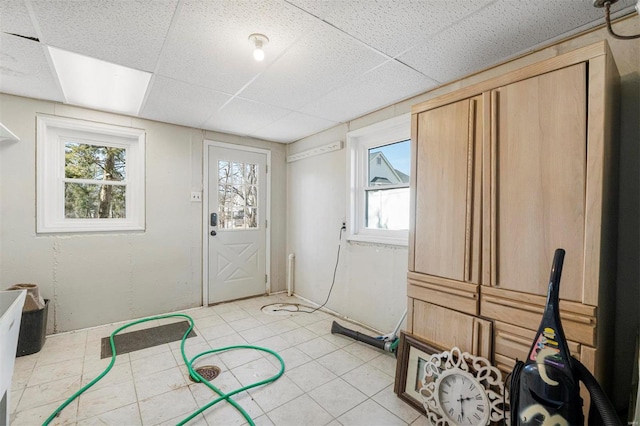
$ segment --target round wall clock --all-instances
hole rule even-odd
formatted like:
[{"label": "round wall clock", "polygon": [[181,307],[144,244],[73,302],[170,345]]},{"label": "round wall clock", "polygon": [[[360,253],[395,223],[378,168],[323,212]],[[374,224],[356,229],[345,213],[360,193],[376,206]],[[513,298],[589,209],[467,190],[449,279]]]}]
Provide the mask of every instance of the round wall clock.
[{"label": "round wall clock", "polygon": [[424,365],[423,380],[424,385],[420,390],[427,417],[433,426],[458,425],[462,426],[485,425],[503,420],[508,413],[504,384],[501,372],[490,364],[485,358],[474,356],[466,352],[461,352],[459,348],[455,347],[451,351],[447,351],[437,354],[433,354]]}]

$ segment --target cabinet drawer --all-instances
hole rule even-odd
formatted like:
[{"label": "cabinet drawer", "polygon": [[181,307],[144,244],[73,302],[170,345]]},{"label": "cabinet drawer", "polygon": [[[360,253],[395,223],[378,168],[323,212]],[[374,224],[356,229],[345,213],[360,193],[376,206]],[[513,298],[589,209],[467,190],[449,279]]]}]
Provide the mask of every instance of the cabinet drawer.
[{"label": "cabinet drawer", "polygon": [[[505,372],[509,372],[512,369],[516,359],[525,361],[534,339],[537,332],[498,321],[495,321],[493,325],[493,335],[495,358],[495,362],[496,366]],[[580,360],[581,348],[581,344],[572,341],[568,341],[568,346],[572,355]]]},{"label": "cabinet drawer", "polygon": [[[484,317],[491,318],[504,323],[516,325],[534,331],[538,328],[544,312],[544,298],[536,296],[501,290],[482,288],[480,307],[480,314]],[[586,314],[590,310],[596,309],[583,305],[581,312],[566,310],[561,300],[561,315],[562,324],[565,335],[569,340],[592,346],[596,346],[596,317]],[[572,303],[571,308],[576,307]]]},{"label": "cabinet drawer", "polygon": [[439,347],[450,349],[456,346],[463,351],[490,359],[491,353],[491,335],[492,325],[490,321],[415,299],[413,299],[413,334]]},{"label": "cabinet drawer", "polygon": [[479,315],[479,285],[475,284],[467,283],[426,275],[413,272],[408,272],[408,296],[417,299],[425,301],[472,315]]}]

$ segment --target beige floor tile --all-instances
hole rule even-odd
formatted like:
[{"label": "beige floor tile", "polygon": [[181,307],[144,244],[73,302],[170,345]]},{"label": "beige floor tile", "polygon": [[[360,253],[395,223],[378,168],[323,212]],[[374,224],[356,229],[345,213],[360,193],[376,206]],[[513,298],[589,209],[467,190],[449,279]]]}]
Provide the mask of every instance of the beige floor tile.
[{"label": "beige floor tile", "polygon": [[[321,311],[310,314],[285,312],[265,313],[259,309],[268,303],[285,302],[304,303],[299,299],[279,294],[191,310],[186,313],[195,319],[197,337],[186,339],[187,355],[191,358],[204,350],[251,343],[276,351],[285,361],[285,375],[275,382],[242,392],[235,397],[259,426],[279,426],[317,424],[336,426],[365,424],[388,425],[411,423],[415,426],[426,425],[417,411],[401,400],[392,392],[396,361],[392,355],[346,337],[329,333],[333,317]],[[203,384],[190,382],[180,351],[180,340],[168,344],[118,356],[111,372],[63,411],[53,424],[110,424],[117,425],[161,424],[174,425],[218,396]],[[16,359],[11,396],[12,425],[41,424],[65,399],[101,373],[110,362],[110,358],[100,360],[101,340],[124,323],[117,323],[78,332],[48,337],[43,350],[36,354]],[[230,392],[272,377],[280,371],[279,359],[267,352],[243,349],[206,355],[196,361],[196,365],[218,365],[223,373],[211,382],[223,392]],[[246,424],[244,418],[226,401],[199,415],[189,425],[223,424],[227,425]],[[124,330],[128,332],[180,320],[176,317],[145,322]],[[372,333],[356,325],[340,320],[347,328]]]},{"label": "beige floor tile", "polygon": [[365,364],[341,376],[345,380],[365,394],[370,397],[376,394],[394,382],[394,378],[371,366]]},{"label": "beige floor tile", "polygon": [[131,362],[132,369],[134,377],[137,379],[146,375],[176,367],[177,363],[171,351],[168,351],[140,359]]},{"label": "beige floor tile", "polygon": [[378,369],[388,375],[394,377],[396,369],[397,363],[397,359],[393,354],[389,353],[384,353],[366,363]]},{"label": "beige floor tile", "polygon": [[302,389],[306,392],[308,392],[336,378],[337,376],[327,369],[315,361],[309,362],[286,372],[286,376],[288,377]]},{"label": "beige floor tile", "polygon": [[307,394],[317,402],[328,412],[333,416],[337,417],[352,409],[367,399],[366,395],[342,379],[338,378],[327,383],[312,390]]},{"label": "beige floor tile", "polygon": [[305,394],[269,412],[268,415],[276,426],[296,426],[300,425],[311,426],[322,426],[331,421],[333,417],[311,398]]},{"label": "beige floor tile", "polygon": [[[226,401],[221,401],[202,413],[209,425],[223,425],[227,426],[242,425],[247,423],[246,419],[236,408]],[[263,415],[264,413],[248,393],[243,392],[233,396],[233,399],[252,419]]]},{"label": "beige floor tile", "polygon": [[346,351],[366,362],[370,361],[382,354],[386,352],[376,349],[369,345],[365,344],[361,342],[355,342],[342,348]]},{"label": "beige floor tile", "polygon": [[261,326],[242,331],[238,332],[248,343],[252,344],[257,341],[276,335],[276,333],[267,326],[261,324]]},{"label": "beige floor tile", "polygon": [[339,348],[328,341],[320,337],[303,343],[296,346],[297,348],[301,350],[312,358],[316,359],[333,352],[339,349]]},{"label": "beige floor tile", "polygon": [[365,426],[376,425],[395,426],[406,425],[406,423],[372,400],[369,399],[336,419],[344,425],[355,426]]},{"label": "beige floor tile", "polygon": [[220,353],[219,357],[220,357],[226,366],[230,369],[232,369],[242,365],[259,359],[263,357],[263,352],[255,349],[239,348]]},{"label": "beige floor tile", "polygon": [[340,376],[362,365],[363,361],[360,359],[343,350],[339,350],[317,359],[317,362],[337,375]]},{"label": "beige floor tile", "polygon": [[135,426],[142,425],[138,404],[134,403],[101,414],[97,416],[85,419],[78,422],[76,426],[108,425],[119,426],[125,425],[130,426]]},{"label": "beige floor tile", "polygon": [[[60,400],[55,402],[33,408],[26,409],[15,413],[11,418],[10,422],[11,426],[27,426],[42,425],[51,415],[65,400]],[[77,412],[78,401],[76,400],[70,403],[60,414],[51,421],[50,426],[71,425],[75,424]]]},{"label": "beige floor tile", "polygon": [[263,324],[254,318],[250,316],[249,317],[239,320],[228,323],[236,332],[239,332],[262,326]]},{"label": "beige floor tile", "polygon": [[263,411],[267,412],[279,406],[296,398],[305,392],[286,376],[282,376],[276,381],[263,386],[257,387],[249,390],[249,392],[254,399],[256,401]]},{"label": "beige floor tile", "polygon": [[24,388],[19,388],[19,389],[11,391],[9,396],[10,402],[9,409],[9,413],[12,414],[15,412],[23,393],[24,393]]},{"label": "beige floor tile", "polygon": [[185,386],[173,391],[165,393],[140,401],[139,405],[143,424],[153,425],[164,422],[177,417],[185,417],[194,411],[198,408],[189,388]]},{"label": "beige floor tile", "polygon": [[156,372],[135,380],[135,386],[138,399],[147,399],[151,397],[183,387],[187,386],[187,383],[179,367],[175,367],[173,368]]},{"label": "beige floor tile", "polygon": [[96,390],[84,392],[79,398],[78,415],[78,419],[84,419],[96,416],[122,407],[136,402],[137,400],[133,381],[126,382],[107,386]]},{"label": "beige floor tile", "polygon": [[80,387],[81,379],[81,375],[74,376],[26,388],[16,410],[18,412],[44,405],[67,398],[75,393]]},{"label": "beige floor tile", "polygon": [[[311,361],[313,359],[300,350],[294,347],[277,352],[284,361],[286,371],[290,370]],[[277,368],[280,369],[280,363],[278,359],[274,357],[268,357],[269,362]]]},{"label": "beige floor tile", "polygon": [[63,361],[58,363],[41,366],[39,364],[33,371],[29,379],[27,386],[33,386],[73,376],[81,375],[83,366],[80,362],[75,363]]},{"label": "beige floor tile", "polygon": [[393,391],[393,385],[391,385],[381,391],[372,397],[372,399],[405,422],[410,423],[416,420],[421,414],[417,410],[405,403],[400,399],[397,396]]}]

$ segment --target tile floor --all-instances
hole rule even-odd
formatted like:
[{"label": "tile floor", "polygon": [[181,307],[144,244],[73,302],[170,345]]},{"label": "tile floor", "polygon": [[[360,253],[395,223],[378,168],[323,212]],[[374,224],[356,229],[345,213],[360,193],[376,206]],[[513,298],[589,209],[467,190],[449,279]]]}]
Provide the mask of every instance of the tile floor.
[{"label": "tile floor", "polygon": [[[259,309],[265,304],[277,302],[304,302],[284,295],[275,295],[185,311],[194,318],[197,336],[187,340],[186,351],[188,357],[209,349],[238,344],[252,344],[276,350],[285,361],[286,371],[276,382],[237,394],[234,398],[252,417],[256,425],[298,426],[305,425],[427,425],[426,418],[396,397],[393,388],[396,361],[393,355],[329,332],[334,317],[324,312],[282,314],[264,313]],[[112,371],[62,411],[52,424],[63,425],[138,425],[175,424],[214,398],[214,393],[204,385],[191,382],[180,353],[180,341],[118,356]],[[100,339],[109,335],[119,324],[111,325],[48,337],[43,349],[37,354],[17,358],[11,390],[11,425],[39,425],[67,398],[101,373],[111,360],[100,360]],[[278,360],[268,353],[252,350],[237,350],[201,357],[195,365],[218,365],[223,373],[212,382],[223,391],[227,392],[277,374]],[[241,425],[247,422],[230,404],[222,402],[189,421],[189,425]],[[174,319],[165,319],[140,324],[126,331],[158,325]],[[340,319],[342,325],[358,330],[357,326]]]}]

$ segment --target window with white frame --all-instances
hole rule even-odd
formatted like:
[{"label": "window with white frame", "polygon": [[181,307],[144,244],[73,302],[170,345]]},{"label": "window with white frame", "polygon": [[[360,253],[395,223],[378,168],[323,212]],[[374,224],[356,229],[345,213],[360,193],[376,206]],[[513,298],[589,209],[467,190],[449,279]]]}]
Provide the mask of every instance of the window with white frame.
[{"label": "window with white frame", "polygon": [[54,116],[37,115],[37,233],[120,231],[145,230],[145,130]]},{"label": "window with white frame", "polygon": [[410,134],[410,115],[406,114],[347,133],[350,176],[350,195],[348,215],[349,229],[348,236],[350,240],[397,245],[408,245],[408,237],[410,201],[409,179],[411,159]]}]

